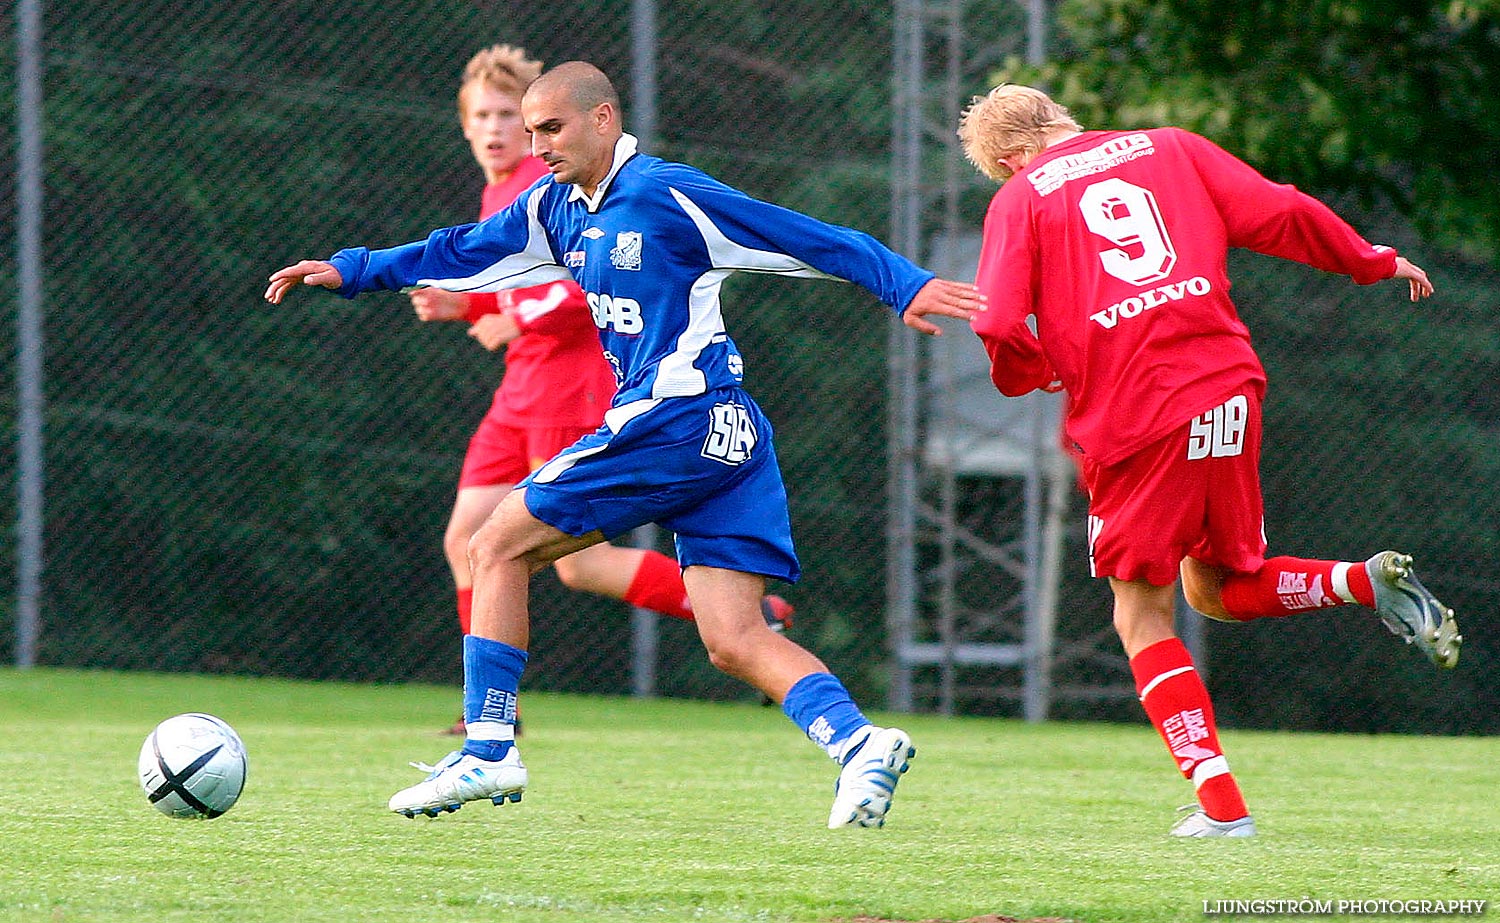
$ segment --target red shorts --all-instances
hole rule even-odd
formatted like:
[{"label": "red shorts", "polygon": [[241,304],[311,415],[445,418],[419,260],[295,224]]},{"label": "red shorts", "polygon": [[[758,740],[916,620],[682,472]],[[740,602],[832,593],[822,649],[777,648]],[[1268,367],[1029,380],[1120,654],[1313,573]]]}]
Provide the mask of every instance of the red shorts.
[{"label": "red shorts", "polygon": [[1266,549],[1258,462],[1261,446],[1261,407],[1256,395],[1247,388],[1217,407],[1197,417],[1167,437],[1108,467],[1083,459],[1081,472],[1090,495],[1088,529],[1091,574],[1166,587],[1178,578],[1180,563],[1185,556],[1240,573],[1260,568]]},{"label": "red shorts", "polygon": [[591,426],[523,427],[503,425],[486,415],[469,442],[458,485],[459,489],[488,486],[514,485],[526,478],[532,470],[595,429]]}]

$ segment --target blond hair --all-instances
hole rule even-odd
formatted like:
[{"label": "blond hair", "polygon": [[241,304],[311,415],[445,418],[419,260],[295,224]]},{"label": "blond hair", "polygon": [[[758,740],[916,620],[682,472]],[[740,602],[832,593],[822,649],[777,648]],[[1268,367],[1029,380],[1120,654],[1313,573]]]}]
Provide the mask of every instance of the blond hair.
[{"label": "blond hair", "polygon": [[464,70],[457,97],[460,117],[464,117],[466,106],[466,91],[472,86],[483,85],[504,93],[520,97],[534,80],[542,73],[543,63],[528,58],[524,50],[513,46],[497,44],[480,50],[469,61]]},{"label": "blond hair", "polygon": [[1013,172],[1001,160],[1007,156],[1039,154],[1045,147],[1048,137],[1060,131],[1082,131],[1066,108],[1052,100],[1046,93],[1030,87],[1014,84],[1001,84],[984,96],[975,96],[960,118],[958,132],[966,157],[985,175],[1001,183],[1009,179]]}]

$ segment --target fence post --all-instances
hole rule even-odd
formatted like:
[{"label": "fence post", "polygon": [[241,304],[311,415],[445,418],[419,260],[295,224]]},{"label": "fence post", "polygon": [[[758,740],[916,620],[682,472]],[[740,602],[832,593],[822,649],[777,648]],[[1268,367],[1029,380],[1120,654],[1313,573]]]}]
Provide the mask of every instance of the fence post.
[{"label": "fence post", "polygon": [[19,668],[34,666],[40,630],[40,600],[43,545],[43,333],[41,245],[42,223],[42,121],[41,0],[19,0],[16,10],[17,71],[17,249],[18,281],[17,344],[17,583],[15,663]]},{"label": "fence post", "polygon": [[[632,41],[632,112],[629,124],[646,152],[654,151],[656,138],[658,37],[656,0],[633,0],[631,29]],[[632,694],[638,697],[653,697],[656,693],[656,672],[659,643],[659,619],[656,612],[636,607],[632,613]],[[656,546],[658,528],[648,524],[633,531],[631,541],[632,546],[651,549]]]}]

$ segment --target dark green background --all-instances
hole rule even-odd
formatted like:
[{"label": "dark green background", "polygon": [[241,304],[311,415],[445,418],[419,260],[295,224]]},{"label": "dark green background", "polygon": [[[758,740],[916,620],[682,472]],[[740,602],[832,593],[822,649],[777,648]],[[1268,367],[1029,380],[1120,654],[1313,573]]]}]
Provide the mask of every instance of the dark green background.
[{"label": "dark green background", "polygon": [[[457,131],[452,96],[464,60],[483,43],[513,41],[550,63],[586,56],[618,78],[630,113],[628,2],[518,3],[221,2],[214,1],[46,4],[47,553],[40,661],[59,665],[457,683],[458,652],[440,538],[464,444],[503,367],[453,327],[420,326],[396,294],[347,301],[303,291],[277,309],[259,300],[270,270],[347,245],[399,243],[476,213],[480,178]],[[1236,255],[1236,295],[1271,374],[1264,472],[1272,553],[1358,559],[1389,545],[1417,554],[1424,581],[1458,609],[1468,642],[1458,671],[1440,676],[1360,610],[1209,630],[1209,676],[1221,718],[1235,726],[1484,733],[1500,729],[1496,683],[1496,376],[1500,339],[1495,318],[1495,20],[1462,4],[1068,3],[1059,6],[1054,61],[1039,73],[1020,67],[1020,4],[966,3],[967,93],[983,92],[996,72],[1046,82],[1091,128],[1177,123],[1209,134],[1275,177],[1326,196],[1370,238],[1396,245],[1432,271],[1439,297],[1412,307],[1391,284],[1365,288],[1261,257]],[[756,195],[885,237],[889,212],[891,12],[880,3],[663,2],[658,153],[689,161]],[[885,357],[888,311],[852,286],[739,277],[726,291],[726,316],[747,357],[748,383],[775,422],[806,578],[786,592],[802,610],[797,632],[870,704],[884,701]],[[616,692],[630,688],[625,609],[563,590],[545,573],[535,591],[531,687]],[[687,626],[664,623],[662,692],[724,698],[748,694],[710,669]],[[1084,574],[1080,499],[1074,498],[1061,620],[1064,638],[1108,625],[1108,591]],[[0,653],[12,654],[13,535],[4,533]],[[1009,504],[1003,485],[965,484],[965,514],[982,518]],[[1128,700],[1063,705],[1060,716],[1139,720]],[[3,173],[14,173],[14,92],[0,96]],[[14,392],[5,389],[0,459],[14,468]],[[14,240],[14,189],[0,188],[0,239]],[[974,178],[964,203],[976,229],[991,187]],[[14,34],[4,33],[0,78],[13,88]],[[3,325],[4,361],[14,374],[14,325]],[[14,521],[14,494],[4,492],[0,513]],[[1098,667],[1119,682],[1121,661]]]}]

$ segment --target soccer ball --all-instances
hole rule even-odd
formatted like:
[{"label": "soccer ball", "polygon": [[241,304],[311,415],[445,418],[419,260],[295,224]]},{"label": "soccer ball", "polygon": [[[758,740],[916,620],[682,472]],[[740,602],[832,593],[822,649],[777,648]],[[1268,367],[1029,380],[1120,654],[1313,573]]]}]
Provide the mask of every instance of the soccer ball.
[{"label": "soccer ball", "polygon": [[224,721],[208,714],[188,713],[165,719],[148,735],[141,749],[138,764],[140,782],[151,804],[164,814],[177,818],[210,819],[222,815],[236,803],[243,789],[247,767],[246,751],[237,733]]}]

